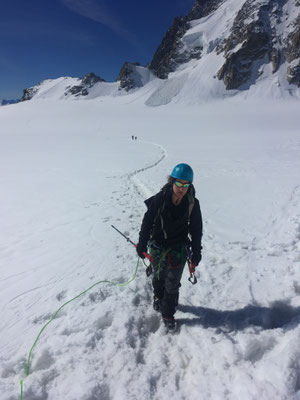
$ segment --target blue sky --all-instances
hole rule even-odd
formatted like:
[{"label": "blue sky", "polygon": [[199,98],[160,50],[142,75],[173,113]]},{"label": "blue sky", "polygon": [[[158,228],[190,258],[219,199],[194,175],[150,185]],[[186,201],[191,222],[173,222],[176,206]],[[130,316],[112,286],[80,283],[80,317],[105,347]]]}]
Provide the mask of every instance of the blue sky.
[{"label": "blue sky", "polygon": [[114,81],[125,61],[133,62],[138,61],[143,65],[149,62],[175,16],[185,15],[191,8],[195,0],[114,0],[0,0],[0,99],[15,99],[21,97],[24,88],[30,87],[45,79],[66,76],[81,77],[92,71],[107,81]]}]

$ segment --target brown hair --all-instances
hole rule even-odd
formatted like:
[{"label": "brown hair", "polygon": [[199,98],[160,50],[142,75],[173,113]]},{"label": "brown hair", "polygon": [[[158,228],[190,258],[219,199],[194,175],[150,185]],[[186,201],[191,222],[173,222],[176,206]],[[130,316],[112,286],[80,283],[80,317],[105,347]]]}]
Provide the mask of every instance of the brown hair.
[{"label": "brown hair", "polygon": [[172,185],[174,183],[175,179],[170,175],[168,175],[167,180],[167,184]]}]

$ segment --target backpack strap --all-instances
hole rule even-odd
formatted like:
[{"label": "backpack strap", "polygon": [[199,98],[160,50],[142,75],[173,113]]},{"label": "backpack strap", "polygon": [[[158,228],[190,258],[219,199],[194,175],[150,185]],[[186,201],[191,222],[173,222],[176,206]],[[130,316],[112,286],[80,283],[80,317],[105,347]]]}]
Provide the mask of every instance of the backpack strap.
[{"label": "backpack strap", "polygon": [[167,238],[167,234],[164,228],[164,223],[162,215],[163,212],[165,207],[165,197],[163,203],[164,204],[162,204],[160,212],[161,228],[163,232],[164,236],[165,241]]},{"label": "backpack strap", "polygon": [[163,212],[165,207],[167,190],[165,190],[164,193],[163,197],[163,201],[162,202],[154,219],[153,226],[153,233],[154,231],[158,220],[160,217],[161,224],[161,228],[163,232],[164,235],[164,239],[167,239],[167,234],[164,228],[164,223],[162,215]]},{"label": "backpack strap", "polygon": [[190,194],[188,196],[189,203],[188,214],[188,225],[190,225],[190,218],[195,202],[195,197]]}]

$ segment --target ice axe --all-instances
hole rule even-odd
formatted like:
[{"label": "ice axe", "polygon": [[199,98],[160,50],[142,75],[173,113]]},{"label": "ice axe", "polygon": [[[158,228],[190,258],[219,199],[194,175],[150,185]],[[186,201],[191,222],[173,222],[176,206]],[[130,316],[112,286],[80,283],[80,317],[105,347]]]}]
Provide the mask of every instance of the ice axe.
[{"label": "ice axe", "polygon": [[[119,230],[113,225],[110,226],[114,229],[121,235],[131,244],[136,248],[138,246],[129,239],[131,238],[129,238],[123,233]],[[143,254],[145,257],[146,258],[151,262],[153,261],[153,257],[151,257],[148,253],[144,252],[143,253]],[[148,274],[147,270],[146,272],[148,277],[150,274],[151,276],[152,268],[148,276]],[[146,269],[148,270],[148,269],[150,266]]]},{"label": "ice axe", "polygon": [[187,261],[189,269],[190,275],[191,276],[187,279],[194,285],[197,283],[197,279],[194,273],[194,268],[192,268],[192,261],[191,263],[192,251],[190,245],[187,248]]},{"label": "ice axe", "polygon": [[197,279],[194,273],[193,271],[192,273],[192,264],[190,260],[186,261],[188,262],[188,265],[190,273],[190,277],[188,279],[194,286],[197,282]]}]

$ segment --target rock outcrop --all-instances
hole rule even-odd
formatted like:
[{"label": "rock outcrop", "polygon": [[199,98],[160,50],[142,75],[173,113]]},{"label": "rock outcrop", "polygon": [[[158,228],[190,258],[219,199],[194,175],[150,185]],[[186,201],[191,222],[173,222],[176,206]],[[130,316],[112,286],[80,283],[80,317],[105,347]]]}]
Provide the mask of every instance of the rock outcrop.
[{"label": "rock outcrop", "polygon": [[20,100],[21,102],[31,100],[38,91],[41,84],[40,82],[39,84],[33,87],[29,88],[23,89],[23,95]]},{"label": "rock outcrop", "polygon": [[134,89],[140,88],[147,84],[151,80],[152,80],[154,76],[152,72],[146,67],[142,67],[138,62],[134,63],[125,62],[115,82],[119,82],[119,91],[124,90],[128,92]]},{"label": "rock outcrop", "polygon": [[125,91],[129,91],[135,88],[140,86],[141,85],[137,85],[135,78],[135,67],[140,66],[140,62],[139,64],[138,62],[134,63],[125,62],[122,67],[118,76],[116,79],[116,82],[120,82],[119,90],[120,89],[124,89]]},{"label": "rock outcrop", "polygon": [[81,82],[77,85],[72,86],[67,88],[66,93],[65,91],[65,96],[70,95],[70,94],[76,97],[81,96],[87,96],[89,93],[89,89],[93,87],[96,84],[100,82],[104,82],[106,81],[92,72],[87,74],[82,78],[80,78]]}]

